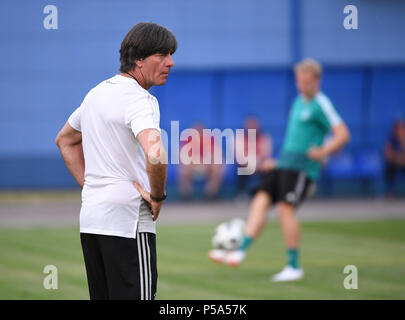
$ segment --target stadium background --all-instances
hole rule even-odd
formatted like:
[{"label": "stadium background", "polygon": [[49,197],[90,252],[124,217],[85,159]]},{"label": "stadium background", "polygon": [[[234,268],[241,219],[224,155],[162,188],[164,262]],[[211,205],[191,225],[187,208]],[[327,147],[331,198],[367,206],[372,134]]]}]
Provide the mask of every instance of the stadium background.
[{"label": "stadium background", "polygon": [[[293,64],[301,58],[311,57],[319,60],[325,67],[322,87],[346,121],[352,133],[352,139],[343,151],[332,157],[324,170],[318,189],[318,198],[330,198],[319,211],[335,206],[336,218],[343,209],[347,214],[340,218],[351,220],[355,212],[363,212],[361,219],[367,219],[367,212],[375,208],[369,219],[396,218],[395,222],[368,227],[336,227],[335,233],[348,238],[351,229],[359,238],[381,235],[396,243],[379,248],[389,256],[387,264],[399,272],[404,265],[404,260],[393,258],[404,252],[402,201],[376,207],[368,200],[356,204],[353,210],[337,206],[342,196],[380,196],[382,191],[383,164],[382,149],[395,119],[405,116],[405,43],[403,33],[405,29],[405,2],[392,0],[342,1],[305,0],[271,1],[262,0],[242,1],[214,0],[136,1],[63,1],[1,1],[0,8],[0,67],[2,74],[0,89],[0,219],[2,230],[3,277],[0,282],[8,290],[0,291],[0,298],[52,298],[49,292],[33,293],[24,284],[18,283],[24,289],[12,291],[13,284],[1,282],[17,277],[12,270],[22,270],[18,276],[28,271],[23,266],[35,265],[35,258],[29,262],[21,258],[33,249],[28,247],[10,266],[3,263],[28,242],[34,243],[44,235],[48,240],[39,241],[42,247],[50,245],[55,238],[65,244],[73,240],[76,230],[56,228],[77,223],[78,189],[63,162],[54,141],[56,135],[74,109],[79,106],[86,93],[99,82],[117,73],[119,66],[119,46],[127,31],[138,21],[153,21],[170,28],[178,39],[179,47],[174,56],[175,66],[165,86],[152,88],[151,92],[158,97],[161,110],[161,127],[170,133],[170,121],[179,120],[181,129],[189,127],[196,121],[201,121],[209,128],[242,128],[245,117],[253,114],[260,118],[262,128],[272,135],[276,157],[280,151],[291,101],[296,94],[292,70]],[[200,229],[188,225],[181,230],[181,221],[191,224],[186,214],[179,215],[179,231],[162,226],[162,235],[182,234],[188,242],[186,229],[193,230],[203,239],[198,250],[205,254],[213,226],[209,224]],[[199,213],[229,211],[227,215],[209,216],[205,222],[247,213],[247,203],[240,207],[197,204]],[[350,3],[358,8],[359,30],[345,30],[343,8]],[[45,30],[43,23],[45,18],[44,7],[51,4],[58,8],[58,30]],[[222,193],[223,198],[232,198],[236,169],[229,165]],[[169,164],[168,191],[176,199],[176,166]],[[387,271],[387,275],[397,287],[389,289],[399,296],[404,284]],[[194,209],[180,203],[167,209],[174,213]],[[71,294],[56,296],[64,298],[85,297],[87,292],[71,290]],[[213,271],[217,279],[233,282],[231,276]],[[54,226],[55,232],[33,229],[19,229],[31,227]],[[80,267],[80,247],[72,245],[74,256]],[[170,297],[171,287],[165,285],[163,273],[163,297]],[[210,296],[222,298],[234,297],[230,288],[227,294]],[[328,227],[310,224],[308,228],[316,231]],[[44,190],[67,192],[42,196]],[[176,297],[187,298],[185,285]],[[36,286],[42,276],[35,274],[32,286]],[[271,239],[281,244],[281,237],[273,226],[277,236]],[[49,250],[50,262],[55,261],[55,251]],[[348,255],[352,257],[365,248],[360,247]],[[173,276],[172,283],[181,281],[181,276]],[[70,210],[72,215],[65,219],[63,213]],[[323,297],[341,297],[336,292]],[[247,270],[255,274],[253,262]],[[338,247],[341,243],[338,237],[333,244]],[[261,277],[268,273],[265,269],[259,271]],[[80,281],[72,276],[72,286]],[[373,268],[370,279],[379,271]],[[321,214],[312,219],[323,221]],[[256,256],[256,261],[263,261],[263,256]],[[365,297],[380,297],[375,293]],[[262,295],[258,298],[278,297]],[[398,184],[399,192],[405,187]],[[45,211],[49,216],[40,218]]]},{"label": "stadium background", "polygon": [[[296,92],[291,69],[293,63],[304,57],[314,57],[326,66],[322,88],[331,98],[352,132],[352,140],[341,155],[330,162],[325,175],[337,178],[368,178],[377,183],[381,181],[382,149],[394,120],[405,114],[405,43],[403,39],[405,3],[401,1],[237,1],[179,1],[151,1],[147,4],[136,1],[72,1],[6,1],[1,4],[1,67],[0,162],[1,173],[0,188],[47,188],[74,187],[75,183],[64,166],[54,142],[55,136],[73,110],[78,107],[88,90],[104,79],[117,73],[119,66],[119,45],[128,30],[136,21],[156,21],[170,28],[178,37],[179,49],[174,56],[175,67],[166,86],[151,89],[159,100],[161,108],[161,126],[169,132],[170,121],[180,120],[180,130],[189,127],[196,121],[201,121],[209,128],[242,128],[245,117],[251,113],[259,116],[264,130],[273,136],[276,157],[284,137],[287,114]],[[345,4],[355,4],[359,12],[359,30],[346,30],[343,26]],[[54,4],[58,10],[58,30],[46,30],[42,24],[46,14],[42,11],[47,4]],[[175,166],[169,166],[169,185],[176,181]],[[230,167],[226,179],[233,180],[234,172]],[[360,189],[361,192],[379,192],[374,189]]]}]

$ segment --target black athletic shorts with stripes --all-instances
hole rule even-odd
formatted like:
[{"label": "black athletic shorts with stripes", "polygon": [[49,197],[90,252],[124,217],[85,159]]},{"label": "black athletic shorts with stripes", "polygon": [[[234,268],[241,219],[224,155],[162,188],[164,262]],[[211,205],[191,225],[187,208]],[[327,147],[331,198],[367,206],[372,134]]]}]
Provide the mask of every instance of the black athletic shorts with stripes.
[{"label": "black athletic shorts with stripes", "polygon": [[256,193],[260,190],[266,191],[271,197],[272,203],[274,204],[278,202],[285,202],[297,207],[307,198],[313,195],[315,188],[315,182],[307,177],[306,173],[302,171],[289,170],[276,168],[268,172],[255,190]]},{"label": "black athletic shorts with stripes", "polygon": [[89,292],[91,300],[129,299],[138,300],[154,300],[156,295],[157,285],[156,237],[154,233],[138,233],[136,239],[113,236],[82,233],[80,235],[87,276]]}]

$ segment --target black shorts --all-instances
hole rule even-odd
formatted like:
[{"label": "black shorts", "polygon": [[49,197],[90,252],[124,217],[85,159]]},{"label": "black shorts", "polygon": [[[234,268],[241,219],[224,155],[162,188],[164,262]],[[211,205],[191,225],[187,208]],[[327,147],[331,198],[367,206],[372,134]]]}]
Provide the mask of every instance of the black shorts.
[{"label": "black shorts", "polygon": [[91,300],[125,299],[146,300],[154,300],[157,288],[156,240],[156,235],[152,233],[138,233],[136,239],[103,235],[81,233],[80,235],[87,275],[88,285]]},{"label": "black shorts", "polygon": [[278,202],[285,202],[297,207],[307,198],[313,194],[315,189],[315,182],[307,177],[306,172],[281,169],[274,169],[267,173],[259,185],[255,190],[255,192],[262,190],[267,192],[271,197],[273,205]]}]

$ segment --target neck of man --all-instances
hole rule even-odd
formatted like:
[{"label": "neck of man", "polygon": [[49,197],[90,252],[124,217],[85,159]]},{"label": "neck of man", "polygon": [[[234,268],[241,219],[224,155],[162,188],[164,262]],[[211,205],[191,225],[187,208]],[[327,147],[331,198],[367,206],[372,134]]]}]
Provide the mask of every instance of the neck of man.
[{"label": "neck of man", "polygon": [[303,98],[304,96],[305,101],[310,101],[317,93],[318,95],[319,89],[318,87],[317,89],[311,92],[303,93]]},{"label": "neck of man", "polygon": [[142,74],[139,69],[135,68],[135,69],[127,71],[128,72],[122,72],[121,75],[128,78],[131,78],[137,81],[139,85],[145,89],[146,90],[150,89],[151,85],[147,85],[145,80]]}]

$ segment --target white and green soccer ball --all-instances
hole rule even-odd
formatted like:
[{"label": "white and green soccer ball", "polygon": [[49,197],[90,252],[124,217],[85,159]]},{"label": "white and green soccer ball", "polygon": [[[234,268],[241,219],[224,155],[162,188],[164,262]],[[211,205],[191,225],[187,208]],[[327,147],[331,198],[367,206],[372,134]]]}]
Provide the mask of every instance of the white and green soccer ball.
[{"label": "white and green soccer ball", "polygon": [[229,221],[223,222],[218,225],[215,229],[214,234],[212,238],[212,244],[214,248],[219,249],[229,250],[233,250],[237,249],[240,245],[243,237],[245,223],[244,219],[236,218]]}]

